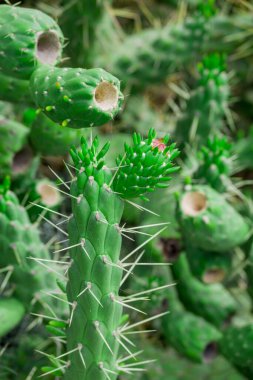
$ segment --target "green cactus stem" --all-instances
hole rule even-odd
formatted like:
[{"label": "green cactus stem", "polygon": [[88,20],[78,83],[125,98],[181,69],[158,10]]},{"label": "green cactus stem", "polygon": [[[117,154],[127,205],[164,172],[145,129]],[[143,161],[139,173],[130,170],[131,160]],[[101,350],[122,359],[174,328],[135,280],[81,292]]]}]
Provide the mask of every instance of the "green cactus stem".
[{"label": "green cactus stem", "polygon": [[80,137],[85,133],[83,131],[71,129],[60,125],[54,122],[44,115],[41,112],[34,121],[31,129],[30,138],[31,144],[33,148],[36,152],[40,153],[44,156],[59,156],[66,155],[69,151],[70,147],[77,144],[80,140]]},{"label": "green cactus stem", "polygon": [[198,248],[188,246],[186,249],[186,253],[191,272],[195,277],[206,284],[210,284],[223,281],[229,273],[231,269],[231,254],[227,253],[222,254],[215,252],[204,251]]},{"label": "green cactus stem", "polygon": [[185,253],[181,253],[177,261],[173,264],[172,268],[174,277],[178,284],[177,287],[180,299],[188,310],[202,317],[219,328],[225,327],[231,320],[237,309],[237,305],[234,299],[226,289],[220,283],[210,284],[205,284],[196,279],[192,274],[189,267]]},{"label": "green cactus stem", "polygon": [[232,326],[227,329],[224,334],[219,344],[221,352],[237,369],[245,375],[247,379],[251,379],[253,375],[253,347],[252,343],[253,339],[253,323],[247,325],[241,326]]},{"label": "green cactus stem", "polygon": [[1,298],[0,301],[0,338],[4,336],[14,329],[21,321],[23,318],[25,313],[25,309],[22,303],[18,300],[14,298]]},{"label": "green cactus stem", "polygon": [[64,39],[60,29],[55,21],[45,14],[37,10],[6,5],[1,5],[0,10],[0,36],[1,40],[0,61],[0,69],[4,74],[21,79],[29,79],[36,67],[46,64],[51,65],[57,64],[61,59],[63,43]]},{"label": "green cactus stem", "polygon": [[198,66],[199,73],[200,77],[197,83],[196,89],[192,91],[189,98],[186,103],[185,107],[182,111],[182,115],[178,120],[175,132],[177,140],[182,143],[191,142],[206,143],[208,136],[219,133],[222,129],[226,112],[228,108],[229,88],[228,78],[225,69],[224,58],[218,54],[210,54],[204,58],[202,62]]},{"label": "green cactus stem", "polygon": [[228,251],[246,241],[249,236],[249,228],[247,224],[240,214],[225,200],[223,196],[208,186],[195,185],[197,186],[188,186],[180,195],[179,200],[178,213],[183,234],[185,241],[194,246],[207,251],[213,251],[219,253]]},{"label": "green cactus stem", "polygon": [[36,105],[52,120],[58,123],[71,128],[84,128],[102,125],[111,120],[116,116],[120,109],[123,101],[123,96],[120,90],[120,84],[118,79],[101,69],[91,69],[87,70],[83,69],[63,68],[50,68],[45,66],[37,69],[31,79],[31,89]]},{"label": "green cactus stem", "polygon": [[[116,379],[120,366],[117,362],[118,350],[122,344],[121,339],[124,329],[121,323],[122,309],[126,304],[123,298],[119,296],[119,290],[122,279],[122,266],[118,264],[122,238],[119,227],[124,207],[123,199],[141,196],[151,189],[157,188],[161,184],[168,186],[169,179],[167,175],[172,166],[172,161],[178,153],[172,146],[168,146],[168,135],[164,140],[164,146],[162,150],[154,146],[155,132],[151,129],[148,139],[143,140],[140,135],[135,134],[133,138],[133,146],[125,145],[125,154],[116,161],[124,161],[115,173],[111,172],[105,165],[104,157],[109,148],[109,142],[99,151],[98,147],[99,141],[96,137],[89,148],[87,141],[83,138],[81,142],[81,150],[74,149],[70,151],[76,170],[77,179],[71,185],[70,194],[72,198],[72,210],[73,216],[69,222],[69,232],[70,252],[72,263],[68,272],[67,297],[71,305],[71,316],[69,325],[67,329],[67,351],[73,351],[69,356],[69,363],[64,379],[105,379],[109,370],[111,380]],[[126,170],[125,161],[131,167],[137,168],[130,174]],[[136,165],[138,159],[141,165]]]},{"label": "green cactus stem", "polygon": [[26,309],[30,308],[32,299],[36,298],[39,303],[40,298],[38,294],[40,290],[54,289],[54,275],[41,267],[36,259],[41,259],[50,260],[49,252],[40,239],[39,233],[35,226],[30,221],[25,208],[20,205],[18,200],[14,193],[9,190],[9,182],[7,178],[0,188],[0,242],[1,246],[0,267],[10,273],[10,282],[14,287],[14,294],[17,299],[23,302]]},{"label": "green cactus stem", "polygon": [[169,343],[180,353],[194,361],[201,363],[209,363],[217,356],[217,343],[221,337],[221,333],[202,318],[184,310],[181,311],[171,310],[169,316],[164,317],[163,329]]},{"label": "green cactus stem", "polygon": [[4,117],[0,116],[0,177],[2,178],[6,175],[11,175],[12,169],[13,169],[15,173],[17,156],[22,149],[26,143],[29,130],[27,127],[20,123],[12,120],[9,120]]}]

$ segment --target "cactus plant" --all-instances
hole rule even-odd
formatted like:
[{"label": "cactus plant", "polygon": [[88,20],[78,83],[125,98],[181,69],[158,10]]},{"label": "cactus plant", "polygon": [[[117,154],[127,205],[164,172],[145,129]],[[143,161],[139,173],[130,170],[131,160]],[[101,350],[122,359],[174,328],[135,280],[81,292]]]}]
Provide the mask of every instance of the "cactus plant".
[{"label": "cactus plant", "polygon": [[225,288],[220,283],[210,284],[207,285],[202,283],[193,276],[190,270],[185,253],[182,253],[172,267],[174,277],[178,284],[178,290],[179,296],[187,309],[201,316],[219,328],[226,326],[226,324],[230,322],[237,309],[237,305],[235,300]]},{"label": "cactus plant", "polygon": [[[155,136],[155,131],[151,129],[147,140],[142,140],[140,135],[135,134],[133,138],[133,147],[126,145],[124,156],[119,158],[117,162],[122,161],[114,176],[104,165],[104,157],[109,148],[108,142],[99,152],[98,147],[98,138],[94,139],[90,147],[84,138],[81,143],[81,150],[74,149],[70,151],[76,170],[77,180],[72,183],[70,192],[72,199],[72,208],[73,216],[69,222],[69,228],[70,255],[73,261],[68,271],[67,297],[72,309],[70,321],[67,331],[67,346],[70,362],[66,369],[65,378],[70,379],[74,377],[79,379],[96,377],[103,380],[109,372],[111,378],[115,379],[120,368],[117,362],[118,351],[124,335],[124,328],[121,324],[122,308],[128,304],[119,295],[119,290],[122,279],[122,267],[118,264],[121,245],[121,235],[119,225],[123,210],[123,199],[142,196],[149,190],[161,186],[167,186],[170,179],[168,175],[172,170],[172,162],[178,153],[173,144],[168,147],[168,135],[164,140],[164,145],[162,150],[154,146]],[[134,166],[137,160],[143,165],[136,165],[135,171],[130,174],[125,165]]]},{"label": "cactus plant", "polygon": [[179,200],[178,212],[183,235],[188,243],[203,250],[218,252],[225,252],[246,241],[249,236],[249,228],[247,223],[239,213],[225,200],[223,196],[208,186],[202,185],[190,186],[180,195]]},{"label": "cactus plant", "polygon": [[120,90],[119,80],[102,69],[91,69],[87,70],[83,69],[63,68],[51,68],[44,66],[36,70],[31,79],[31,88],[36,105],[41,108],[50,119],[65,126],[73,128],[82,128],[94,126],[99,126],[113,119],[119,111],[123,100],[123,96]]},{"label": "cactus plant", "polygon": [[0,12],[0,34],[1,40],[0,69],[4,74],[22,79],[29,79],[36,67],[45,64],[53,65],[58,63],[61,59],[63,40],[63,36],[56,22],[44,13],[33,9],[17,7],[8,5],[1,5]]}]

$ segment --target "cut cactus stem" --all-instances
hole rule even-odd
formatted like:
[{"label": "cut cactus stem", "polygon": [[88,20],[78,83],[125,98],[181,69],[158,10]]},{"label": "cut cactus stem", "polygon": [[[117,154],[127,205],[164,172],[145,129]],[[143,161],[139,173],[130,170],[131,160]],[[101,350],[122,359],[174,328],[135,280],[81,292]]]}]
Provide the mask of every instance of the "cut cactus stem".
[{"label": "cut cactus stem", "polygon": [[187,186],[180,196],[179,201],[178,213],[183,235],[186,242],[191,245],[207,251],[213,251],[218,253],[222,252],[226,252],[245,242],[249,236],[249,226],[240,214],[225,200],[223,196],[210,187],[203,185],[197,185],[195,186]]},{"label": "cut cactus stem", "polygon": [[208,251],[204,251],[198,248],[188,246],[186,249],[186,253],[188,261],[192,274],[201,281],[207,284],[222,282],[226,277],[231,269],[232,263],[232,259],[231,255],[227,252],[223,253],[212,252]]},{"label": "cut cactus stem", "polygon": [[1,42],[0,69],[4,74],[21,79],[29,79],[36,68],[42,65],[54,65],[60,62],[63,48],[64,38],[60,29],[56,22],[50,17],[38,10],[8,5],[0,5],[0,34]]},{"label": "cut cactus stem", "polygon": [[184,310],[178,311],[172,309],[170,314],[163,318],[163,329],[168,342],[180,353],[199,363],[209,363],[214,360],[218,353],[218,342],[222,335],[218,330],[202,318]]},{"label": "cut cactus stem", "polygon": [[120,91],[120,83],[118,79],[102,69],[91,69],[87,70],[83,69],[46,67],[44,66],[36,70],[31,79],[31,88],[33,97],[36,104],[49,118],[65,127],[74,128],[87,128],[95,126],[101,126],[114,118],[120,110],[123,100],[123,95]]},{"label": "cut cactus stem", "polygon": [[221,329],[230,324],[238,308],[236,301],[226,288],[221,283],[204,284],[194,277],[190,270],[185,253],[181,253],[177,261],[173,264],[172,268],[175,281],[178,283],[177,288],[180,299],[188,310],[200,316],[218,328]]}]

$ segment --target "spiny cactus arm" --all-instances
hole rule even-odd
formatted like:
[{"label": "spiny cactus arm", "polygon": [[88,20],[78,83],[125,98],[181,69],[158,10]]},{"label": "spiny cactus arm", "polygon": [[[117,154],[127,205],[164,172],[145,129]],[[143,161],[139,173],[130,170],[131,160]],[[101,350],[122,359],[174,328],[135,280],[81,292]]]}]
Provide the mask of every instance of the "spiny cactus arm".
[{"label": "spiny cactus arm", "polygon": [[62,50],[64,38],[60,29],[55,21],[45,14],[37,10],[7,5],[0,5],[0,32],[1,44],[0,65],[1,71],[7,75],[13,76],[22,79],[29,79],[35,68],[38,66],[46,64],[53,65],[58,63],[61,59]]},{"label": "spiny cactus arm", "polygon": [[206,251],[213,251],[218,253],[227,252],[231,249],[241,244],[247,240],[249,236],[249,226],[240,214],[225,200],[223,196],[208,186],[203,185],[189,186],[185,186],[185,190],[179,195],[178,212],[182,233],[187,243]]},{"label": "spiny cactus arm", "polygon": [[111,120],[116,116],[120,109],[123,101],[123,96],[120,90],[120,83],[118,79],[102,69],[88,69],[58,68],[43,66],[36,70],[31,79],[31,89],[34,100],[37,106],[52,120],[58,123],[71,128],[83,128],[102,125]]},{"label": "spiny cactus arm", "polygon": [[25,308],[22,303],[18,300],[14,298],[1,298],[0,301],[0,338],[1,338],[7,334],[12,330],[20,323],[23,318],[25,314]]},{"label": "spiny cactus arm", "polygon": [[[72,200],[72,211],[73,215],[69,222],[69,232],[70,254],[72,263],[68,271],[67,293],[71,316],[67,330],[67,347],[69,354],[69,361],[65,375],[66,379],[105,379],[109,373],[113,380],[121,370],[121,366],[117,359],[120,345],[124,348],[124,328],[121,323],[123,307],[130,308],[123,296],[119,296],[119,290],[123,280],[122,276],[124,268],[119,259],[122,239],[120,224],[124,204],[122,196],[126,198],[145,194],[144,186],[156,187],[163,176],[168,184],[167,172],[170,160],[177,156],[172,153],[170,159],[167,153],[173,151],[165,148],[161,151],[152,145],[152,141],[155,137],[154,131],[151,131],[149,140],[139,140],[139,136],[135,135],[134,139],[133,148],[126,146],[125,159],[130,162],[135,159],[135,152],[139,153],[138,158],[147,152],[148,160],[141,162],[146,171],[149,167],[152,172],[152,181],[148,182],[147,178],[139,191],[139,180],[138,176],[131,177],[131,190],[118,193],[120,182],[118,177],[123,169],[123,165],[119,166],[115,175],[106,167],[104,158],[109,148],[108,142],[99,151],[99,139],[95,138],[90,146],[84,137],[81,141],[81,149],[72,148],[70,152],[75,166],[76,179],[71,185],[70,193]],[[155,159],[159,162],[160,166],[155,166]],[[163,167],[161,158],[166,162]],[[167,137],[163,143],[169,142]],[[154,181],[156,175],[158,181]]]},{"label": "spiny cactus arm", "polygon": [[228,77],[225,71],[224,56],[214,53],[206,56],[198,66],[199,74],[200,76],[196,88],[192,91],[180,118],[177,123],[176,132],[176,139],[182,143],[189,142],[199,143],[207,141],[208,137],[216,133],[220,133],[224,122],[224,118],[228,109],[229,89]]}]

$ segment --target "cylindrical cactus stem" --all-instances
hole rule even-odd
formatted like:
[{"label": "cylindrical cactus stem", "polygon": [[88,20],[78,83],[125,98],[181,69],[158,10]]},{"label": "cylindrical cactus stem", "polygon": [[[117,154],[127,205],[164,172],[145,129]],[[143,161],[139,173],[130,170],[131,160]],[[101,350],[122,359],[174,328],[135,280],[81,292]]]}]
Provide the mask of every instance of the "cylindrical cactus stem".
[{"label": "cylindrical cactus stem", "polygon": [[1,42],[0,69],[4,74],[22,79],[29,79],[36,67],[44,64],[51,65],[57,64],[61,59],[63,43],[64,39],[60,29],[55,21],[50,17],[40,11],[32,9],[6,5],[0,5],[0,34]]},{"label": "cylindrical cactus stem", "polygon": [[206,251],[190,246],[186,246],[186,253],[188,261],[192,274],[198,279],[206,284],[210,284],[214,283],[221,282],[225,279],[229,272],[231,268],[232,262],[232,256],[228,253],[221,253]]},{"label": "cylindrical cactus stem", "polygon": [[217,356],[218,348],[218,342],[222,334],[202,318],[184,310],[175,310],[171,309],[170,314],[163,318],[163,329],[168,342],[180,353],[186,356],[192,360],[201,363],[209,363]]},{"label": "cylindrical cactus stem", "polygon": [[29,82],[28,80],[19,79],[14,77],[8,76],[0,72],[0,99],[4,101],[7,101],[15,103],[32,103],[32,98],[30,93]]},{"label": "cylindrical cactus stem", "polygon": [[123,268],[119,260],[121,245],[121,234],[120,223],[123,210],[123,199],[144,196],[148,189],[152,190],[160,186],[168,186],[169,178],[168,173],[172,171],[172,161],[178,153],[173,144],[167,147],[168,135],[164,140],[164,146],[162,150],[153,146],[155,132],[151,129],[148,139],[143,140],[140,135],[134,135],[133,146],[125,145],[125,154],[117,159],[122,163],[114,174],[106,166],[103,158],[109,149],[109,142],[99,151],[98,147],[99,143],[98,138],[94,139],[90,147],[83,137],[80,150],[72,149],[71,154],[76,170],[76,179],[71,185],[70,194],[72,198],[72,216],[69,222],[69,229],[70,252],[72,263],[68,271],[67,297],[71,305],[70,321],[67,330],[67,346],[69,353],[69,364],[65,374],[65,379],[87,380],[96,378],[102,380],[110,373],[110,379],[115,380],[120,370],[120,365],[117,361],[119,347],[122,343],[124,329],[121,324],[122,312],[122,307],[127,306],[123,297],[119,296]]},{"label": "cylindrical cactus stem", "polygon": [[188,142],[201,143],[206,142],[210,134],[218,133],[221,131],[228,106],[229,96],[229,87],[228,78],[225,69],[224,58],[217,54],[211,54],[206,56],[198,66],[200,76],[195,89],[190,94],[189,98],[186,103],[185,107],[182,111],[182,116],[180,116],[176,126],[175,135],[178,141],[182,143]]},{"label": "cylindrical cactus stem", "polygon": [[21,123],[11,120],[9,120],[4,117],[0,116],[0,177],[2,178],[6,175],[11,175],[13,170],[15,172],[16,167],[15,166],[16,161],[15,157],[24,147],[26,143],[28,134],[29,134],[29,129]]},{"label": "cylindrical cactus stem", "polygon": [[54,122],[44,115],[45,114],[40,113],[34,121],[32,127],[31,132],[29,137],[33,148],[36,152],[40,153],[45,156],[57,156],[66,155],[69,151],[70,147],[77,144],[80,140],[81,135],[86,133],[82,130],[76,130],[62,126]]},{"label": "cylindrical cactus stem", "polygon": [[205,284],[196,279],[192,274],[189,267],[185,253],[181,253],[177,261],[173,264],[172,268],[174,277],[178,283],[177,287],[179,296],[185,307],[190,311],[202,317],[219,328],[225,327],[230,322],[238,307],[234,298],[230,294],[227,289],[218,283],[212,284]]},{"label": "cylindrical cactus stem", "polygon": [[58,123],[71,128],[85,128],[95,126],[99,126],[113,119],[119,111],[123,101],[123,96],[120,90],[120,83],[118,79],[102,69],[89,69],[57,68],[44,66],[37,69],[31,79],[31,89],[36,105],[52,120]]},{"label": "cylindrical cactus stem", "polygon": [[30,221],[25,208],[20,205],[18,200],[14,193],[9,190],[9,184],[7,179],[0,188],[0,242],[1,248],[0,263],[0,267],[6,270],[10,275],[10,283],[14,285],[14,294],[16,298],[22,301],[27,310],[30,308],[32,299],[36,296],[37,301],[41,300],[38,293],[42,289],[47,290],[51,290],[55,288],[54,282],[55,280],[53,273],[47,273],[51,271],[47,264],[48,271],[40,265],[40,260],[50,260],[49,253],[45,245],[41,242],[38,230]]},{"label": "cylindrical cactus stem", "polygon": [[25,308],[22,303],[18,300],[14,298],[1,298],[0,301],[0,338],[4,336],[10,332],[12,330],[20,323],[24,316],[25,312]]},{"label": "cylindrical cactus stem", "polygon": [[227,329],[224,333],[223,337],[220,342],[219,346],[222,354],[241,372],[245,375],[247,379],[251,379],[253,375],[253,347],[252,343],[253,339],[253,323],[241,326],[232,326]]},{"label": "cylindrical cactus stem", "polygon": [[210,187],[203,185],[197,185],[195,186],[187,186],[180,196],[179,199],[178,212],[183,235],[187,243],[204,250],[220,253],[226,252],[246,241],[249,236],[249,228],[247,224],[240,214],[225,200],[223,196]]}]

